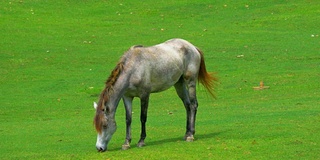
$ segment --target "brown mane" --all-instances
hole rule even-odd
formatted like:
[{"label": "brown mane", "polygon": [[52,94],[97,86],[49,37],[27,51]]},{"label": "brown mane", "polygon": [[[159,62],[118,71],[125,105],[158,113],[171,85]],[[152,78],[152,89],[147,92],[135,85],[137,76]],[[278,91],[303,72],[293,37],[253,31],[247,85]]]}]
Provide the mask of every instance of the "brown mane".
[{"label": "brown mane", "polygon": [[102,128],[102,125],[106,123],[106,121],[104,117],[105,110],[104,105],[104,103],[108,101],[110,95],[113,91],[113,87],[117,80],[120,74],[122,73],[123,69],[123,62],[119,62],[113,70],[108,78],[105,83],[105,87],[103,91],[101,92],[97,108],[96,109],[96,114],[94,118],[94,121],[95,127],[98,133],[101,133]]}]

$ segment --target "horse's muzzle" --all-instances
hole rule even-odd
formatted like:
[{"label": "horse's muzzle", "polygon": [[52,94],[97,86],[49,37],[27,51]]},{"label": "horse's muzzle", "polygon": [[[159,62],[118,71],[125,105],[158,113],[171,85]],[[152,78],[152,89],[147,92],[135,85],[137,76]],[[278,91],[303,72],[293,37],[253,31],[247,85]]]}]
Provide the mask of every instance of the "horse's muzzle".
[{"label": "horse's muzzle", "polygon": [[102,147],[98,147],[96,148],[98,152],[104,152],[108,149]]}]

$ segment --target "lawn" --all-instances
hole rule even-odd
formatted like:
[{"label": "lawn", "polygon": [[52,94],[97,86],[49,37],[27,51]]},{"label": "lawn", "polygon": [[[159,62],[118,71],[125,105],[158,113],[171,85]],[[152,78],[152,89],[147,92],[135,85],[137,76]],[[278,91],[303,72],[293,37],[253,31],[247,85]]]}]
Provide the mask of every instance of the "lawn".
[{"label": "lawn", "polygon": [[[320,159],[320,32],[319,28],[320,2],[310,0],[294,1],[210,1],[126,1],[69,1],[5,0],[0,2],[0,89],[0,151],[1,159]],[[216,93],[218,99],[212,99],[202,86],[198,87],[198,95],[199,107],[197,117],[195,141],[191,143],[183,142],[185,128],[185,109],[172,88],[164,92],[151,95],[147,126],[146,147],[140,148],[135,146],[139,138],[140,130],[138,98],[134,100],[132,134],[133,140],[131,149],[122,152],[121,147],[125,137],[125,120],[123,104],[119,105],[116,116],[118,128],[109,145],[107,152],[99,153],[95,150],[96,134],[92,121],[94,114],[93,101],[97,101],[105,81],[121,56],[130,46],[138,44],[153,45],[175,37],[184,38],[203,50],[208,71],[218,73],[219,81]],[[263,90],[255,90],[252,88],[259,85],[260,81],[271,88]]]}]

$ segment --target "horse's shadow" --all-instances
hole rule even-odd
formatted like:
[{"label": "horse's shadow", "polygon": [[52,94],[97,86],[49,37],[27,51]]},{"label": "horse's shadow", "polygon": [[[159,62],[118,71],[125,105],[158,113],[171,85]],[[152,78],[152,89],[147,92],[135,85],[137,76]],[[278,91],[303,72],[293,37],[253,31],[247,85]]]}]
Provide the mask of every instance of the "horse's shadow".
[{"label": "horse's shadow", "polygon": [[[146,140],[146,146],[142,147],[142,148],[150,146],[154,146],[163,144],[168,143],[183,141],[184,141],[183,137],[179,136],[180,137],[169,138],[165,139],[155,140],[154,141],[150,140],[151,141]],[[223,132],[212,132],[214,133],[197,134],[195,136],[195,141],[197,141],[199,139],[203,140],[204,139],[210,139],[215,137],[222,133]],[[136,146],[137,145],[133,143],[131,144],[131,148],[140,148]],[[116,148],[113,150],[121,150],[121,148]]]},{"label": "horse's shadow", "polygon": [[[164,139],[158,140],[147,142],[146,141],[146,146],[144,147],[156,145],[161,145],[161,144],[173,142],[184,141],[184,140],[183,136],[179,136],[179,137]],[[213,132],[213,133],[197,134],[195,136],[195,141],[197,141],[199,139],[203,140],[204,139],[209,139],[215,137],[221,133],[222,132]]]}]

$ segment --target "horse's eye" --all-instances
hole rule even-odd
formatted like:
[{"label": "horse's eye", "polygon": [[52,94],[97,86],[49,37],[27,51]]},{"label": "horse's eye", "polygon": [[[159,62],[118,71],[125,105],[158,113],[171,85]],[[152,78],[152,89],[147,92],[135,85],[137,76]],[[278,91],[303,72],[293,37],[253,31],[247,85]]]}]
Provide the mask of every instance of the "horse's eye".
[{"label": "horse's eye", "polygon": [[110,113],[110,108],[108,107],[105,108],[106,112],[106,113]]},{"label": "horse's eye", "polygon": [[105,129],[107,129],[107,125],[105,125],[101,126]]}]

